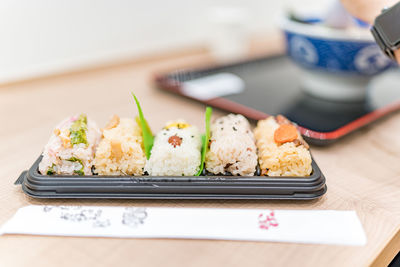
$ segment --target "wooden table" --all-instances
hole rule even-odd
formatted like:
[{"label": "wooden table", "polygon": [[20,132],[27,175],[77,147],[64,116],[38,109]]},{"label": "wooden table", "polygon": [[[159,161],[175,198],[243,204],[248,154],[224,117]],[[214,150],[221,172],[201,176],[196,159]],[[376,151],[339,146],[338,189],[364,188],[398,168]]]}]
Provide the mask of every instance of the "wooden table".
[{"label": "wooden table", "polygon": [[[153,129],[159,129],[166,120],[183,117],[190,122],[203,122],[204,105],[156,90],[151,83],[154,72],[185,66],[199,65],[211,62],[210,56],[203,50],[194,50],[189,52],[112,66],[7,85],[0,87],[0,224],[5,223],[20,207],[31,204],[137,206],[243,208],[356,210],[366,232],[368,240],[367,245],[362,247],[276,243],[195,240],[150,240],[99,238],[41,237],[8,235],[0,237],[0,266],[25,266],[34,265],[49,266],[119,266],[123,264],[138,266],[246,266],[250,265],[259,266],[347,266],[385,266],[400,249],[400,113],[395,114],[338,142],[330,147],[312,147],[313,155],[327,178],[328,192],[322,199],[312,201],[236,201],[124,200],[35,200],[24,195],[20,187],[12,185],[19,174],[30,166],[39,154],[56,123],[68,115],[85,112],[103,126],[113,113],[122,116],[135,116],[137,112],[129,92],[134,91],[139,98]],[[215,111],[214,115],[221,116],[222,112]]]}]

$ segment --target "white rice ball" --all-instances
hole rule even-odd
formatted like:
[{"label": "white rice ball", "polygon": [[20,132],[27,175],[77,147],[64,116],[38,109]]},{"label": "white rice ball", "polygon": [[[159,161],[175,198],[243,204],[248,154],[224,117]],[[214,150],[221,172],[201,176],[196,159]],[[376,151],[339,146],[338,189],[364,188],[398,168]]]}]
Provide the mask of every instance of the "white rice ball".
[{"label": "white rice ball", "polygon": [[[192,176],[199,172],[201,160],[201,138],[198,129],[194,126],[189,125],[181,119],[176,121],[167,123],[167,127],[163,129],[156,135],[150,157],[146,164],[145,169],[150,176]],[[175,125],[177,126],[168,127],[168,125]]]}]

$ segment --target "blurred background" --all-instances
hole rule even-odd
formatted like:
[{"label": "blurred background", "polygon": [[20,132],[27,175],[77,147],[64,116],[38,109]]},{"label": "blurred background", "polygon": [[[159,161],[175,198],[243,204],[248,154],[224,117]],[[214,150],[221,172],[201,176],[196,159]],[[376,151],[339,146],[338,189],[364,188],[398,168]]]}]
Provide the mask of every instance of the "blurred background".
[{"label": "blurred background", "polygon": [[[325,0],[216,0],[179,0],[159,1],[117,0],[113,1],[99,0],[63,0],[57,1],[45,0],[27,1],[2,0],[0,6],[0,83],[16,81],[23,79],[95,66],[99,64],[110,63],[146,57],[195,46],[213,47],[218,54],[218,38],[224,30],[224,42],[232,41],[236,44],[228,47],[238,54],[244,47],[243,40],[257,36],[267,36],[277,30],[278,21],[284,10],[295,9],[312,13],[324,12],[331,1]],[[235,28],[234,32],[228,32],[233,24]]]},{"label": "blurred background", "polygon": [[[165,80],[157,83],[156,87],[167,90],[170,83],[181,84],[180,93],[202,102],[219,97],[229,100],[231,105],[208,104],[231,112],[240,113],[256,121],[270,114],[282,114],[309,130],[321,132],[332,132],[380,108],[386,108],[377,118],[400,108],[399,73],[395,63],[389,60],[375,43],[368,25],[349,15],[338,0],[191,0],[149,1],[125,0],[67,0],[52,1],[48,0],[22,1],[2,0],[0,6],[0,86],[57,74],[102,68],[115,64],[143,62],[150,59],[159,60],[164,57],[177,59],[194,51],[202,51],[210,59],[204,67],[211,69],[215,63],[223,64],[252,59],[250,64],[241,64],[205,73],[182,72],[184,68],[197,68],[201,61],[185,59],[181,67],[168,70],[180,74],[175,77],[164,75]],[[160,76],[160,70],[153,68],[148,79]],[[131,76],[134,81],[143,82],[148,86],[154,85],[143,78],[138,80]],[[246,106],[247,110],[238,110],[232,103]],[[266,58],[278,53],[282,56]],[[121,80],[115,79],[112,84],[117,84]],[[208,83],[210,79],[217,88]],[[230,75],[218,76],[222,72]],[[210,93],[205,99],[204,92]],[[390,107],[395,102],[396,108]]]}]

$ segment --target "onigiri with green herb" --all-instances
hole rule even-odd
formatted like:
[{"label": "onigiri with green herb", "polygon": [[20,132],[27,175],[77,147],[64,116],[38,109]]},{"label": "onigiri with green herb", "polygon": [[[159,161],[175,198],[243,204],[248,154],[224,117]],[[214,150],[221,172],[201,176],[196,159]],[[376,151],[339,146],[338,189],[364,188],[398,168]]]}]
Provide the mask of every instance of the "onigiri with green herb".
[{"label": "onigiri with green herb", "polygon": [[48,142],[45,147],[42,155],[42,159],[39,165],[39,172],[44,175],[91,175],[95,151],[97,145],[101,138],[101,132],[95,122],[87,118],[86,114],[80,114],[82,115],[69,117],[56,126]]}]

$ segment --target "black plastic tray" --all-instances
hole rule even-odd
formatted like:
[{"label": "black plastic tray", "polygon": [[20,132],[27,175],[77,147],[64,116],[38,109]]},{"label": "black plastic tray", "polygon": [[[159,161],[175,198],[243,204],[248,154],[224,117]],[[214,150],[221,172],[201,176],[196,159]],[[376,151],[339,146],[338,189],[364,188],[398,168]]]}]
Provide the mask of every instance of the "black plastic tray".
[{"label": "black plastic tray", "polygon": [[[368,90],[369,96],[363,101],[331,101],[313,96],[305,92],[301,85],[302,72],[287,56],[277,55],[258,58],[252,58],[244,61],[234,62],[223,65],[212,65],[191,69],[180,69],[157,75],[155,81],[157,87],[175,95],[180,95],[229,112],[241,114],[247,118],[256,121],[267,118],[269,114],[274,115],[281,114],[299,125],[299,130],[308,143],[316,145],[326,145],[334,143],[343,137],[392,113],[400,110],[400,99],[398,90],[390,90],[390,86],[377,80],[373,90]],[[243,80],[245,88],[243,92],[213,98],[206,100],[195,99],[184,90],[185,82],[221,73],[230,73],[239,77]]]},{"label": "black plastic tray", "polygon": [[313,159],[312,164],[313,171],[310,177],[273,177],[257,176],[251,177],[229,176],[206,176],[188,177],[176,176],[163,177],[141,176],[100,176],[96,175],[86,176],[51,176],[41,175],[38,171],[38,166],[42,158],[41,155],[28,171],[24,171],[15,183],[22,185],[22,190],[28,195],[35,198],[95,198],[130,199],[252,199],[286,199],[305,200],[319,198],[326,192],[325,178]]}]

